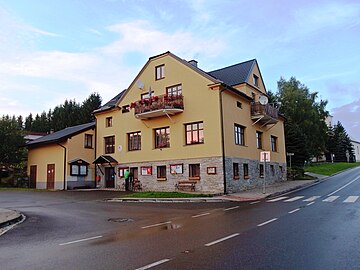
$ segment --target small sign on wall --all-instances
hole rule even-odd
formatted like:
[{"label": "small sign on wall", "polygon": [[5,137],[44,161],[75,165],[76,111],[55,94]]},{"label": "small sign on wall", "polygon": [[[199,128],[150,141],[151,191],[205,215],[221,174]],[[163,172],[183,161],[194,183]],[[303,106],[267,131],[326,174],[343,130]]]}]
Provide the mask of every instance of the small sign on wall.
[{"label": "small sign on wall", "polygon": [[170,173],[173,174],[183,174],[183,164],[174,164],[170,165]]},{"label": "small sign on wall", "polygon": [[216,167],[207,167],[207,174],[216,174]]}]

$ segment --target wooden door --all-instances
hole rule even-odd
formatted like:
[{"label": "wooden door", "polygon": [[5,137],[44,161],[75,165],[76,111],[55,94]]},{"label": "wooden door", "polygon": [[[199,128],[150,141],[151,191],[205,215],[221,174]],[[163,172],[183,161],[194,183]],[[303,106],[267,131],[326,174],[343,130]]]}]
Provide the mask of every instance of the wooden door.
[{"label": "wooden door", "polygon": [[108,188],[115,188],[115,171],[114,167],[105,167],[105,187]]},{"label": "wooden door", "polygon": [[31,165],[30,168],[30,175],[29,188],[36,188],[37,172],[37,166],[35,165]]},{"label": "wooden door", "polygon": [[55,183],[55,164],[48,164],[47,167],[47,189],[54,189]]},{"label": "wooden door", "polygon": [[136,167],[131,167],[130,170],[130,172],[132,176],[134,181],[137,181],[138,179],[138,168]]}]

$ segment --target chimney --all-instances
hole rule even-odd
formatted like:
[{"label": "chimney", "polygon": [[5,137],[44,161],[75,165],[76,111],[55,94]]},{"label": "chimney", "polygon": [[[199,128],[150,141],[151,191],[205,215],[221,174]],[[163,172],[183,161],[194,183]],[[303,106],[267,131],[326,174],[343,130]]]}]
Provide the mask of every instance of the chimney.
[{"label": "chimney", "polygon": [[195,60],[191,60],[187,62],[190,63],[192,66],[197,67],[198,67],[198,62]]}]

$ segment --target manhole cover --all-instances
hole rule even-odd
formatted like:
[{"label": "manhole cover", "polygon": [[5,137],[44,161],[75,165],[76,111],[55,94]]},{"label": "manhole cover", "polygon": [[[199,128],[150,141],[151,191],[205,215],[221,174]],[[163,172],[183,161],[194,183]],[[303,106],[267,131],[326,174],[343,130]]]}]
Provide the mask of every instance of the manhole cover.
[{"label": "manhole cover", "polygon": [[109,218],[108,221],[115,222],[120,222],[118,223],[127,222],[131,222],[134,220],[130,218]]}]

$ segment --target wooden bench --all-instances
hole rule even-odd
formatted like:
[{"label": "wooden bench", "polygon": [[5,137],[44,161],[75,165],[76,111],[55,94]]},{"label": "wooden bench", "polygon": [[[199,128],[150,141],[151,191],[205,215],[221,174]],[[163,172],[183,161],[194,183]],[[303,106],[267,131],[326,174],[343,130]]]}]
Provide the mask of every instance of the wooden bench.
[{"label": "wooden bench", "polygon": [[179,181],[176,185],[175,183],[175,188],[178,190],[183,190],[190,189],[191,191],[195,191],[196,183],[198,182],[194,181]]},{"label": "wooden bench", "polygon": [[132,188],[132,191],[142,191],[142,185],[140,181],[138,180],[134,180]]}]

